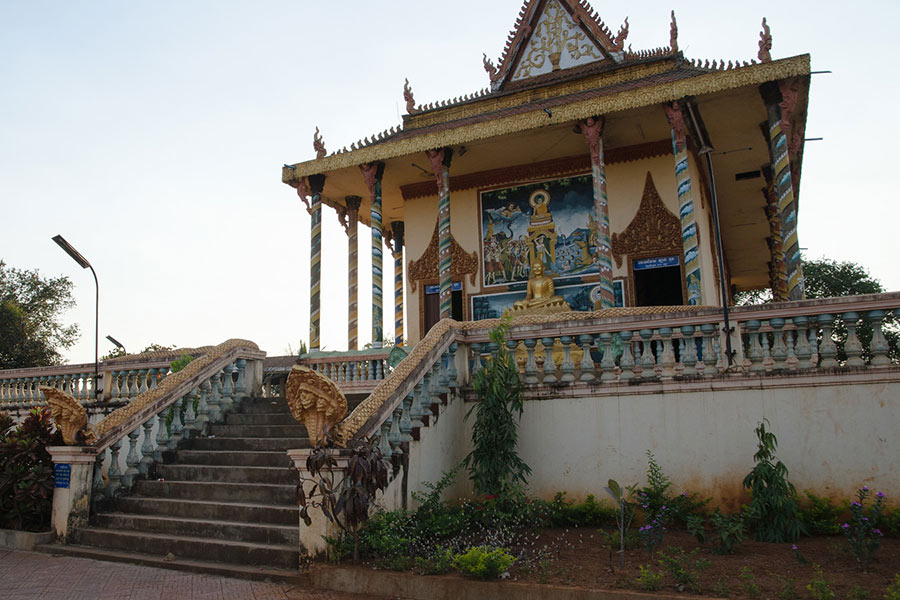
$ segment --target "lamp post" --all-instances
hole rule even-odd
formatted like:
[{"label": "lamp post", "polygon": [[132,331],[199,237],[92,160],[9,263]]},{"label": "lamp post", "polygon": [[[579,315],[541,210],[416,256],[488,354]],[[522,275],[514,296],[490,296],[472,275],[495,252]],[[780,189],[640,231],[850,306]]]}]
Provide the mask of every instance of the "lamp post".
[{"label": "lamp post", "polygon": [[127,352],[125,348],[122,343],[121,343],[110,335],[107,335],[106,338],[108,340],[112,343],[118,348],[120,349],[123,354],[123,355],[128,353]]},{"label": "lamp post", "polygon": [[99,361],[99,355],[98,351],[99,341],[99,285],[95,270],[87,260],[60,235],[56,235],[51,239],[57,244],[74,260],[83,268],[90,268],[95,280],[96,291],[95,314],[95,360],[94,383],[94,392],[95,398],[99,398],[102,391],[100,384]]}]

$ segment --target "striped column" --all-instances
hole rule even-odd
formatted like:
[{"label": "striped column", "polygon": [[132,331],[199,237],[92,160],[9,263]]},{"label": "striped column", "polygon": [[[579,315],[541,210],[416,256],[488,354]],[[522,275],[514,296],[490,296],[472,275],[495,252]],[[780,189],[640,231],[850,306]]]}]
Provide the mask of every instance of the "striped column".
[{"label": "striped column", "polygon": [[604,121],[603,117],[597,117],[588,119],[580,124],[581,131],[584,135],[589,146],[591,157],[594,203],[594,210],[597,220],[597,229],[594,235],[594,243],[600,276],[601,300],[601,309],[613,308],[615,304],[612,282],[613,278],[610,237],[609,218],[602,136]]},{"label": "striped column", "polygon": [[766,200],[766,213],[770,230],[770,236],[768,240],[770,251],[770,284],[775,302],[788,300],[787,280],[784,259],[782,239],[782,230],[777,195],[775,189],[771,167],[764,167],[763,171],[767,184],[762,191]]},{"label": "striped column", "polygon": [[700,259],[694,209],[692,184],[690,176],[688,156],[686,145],[685,126],[680,104],[675,102],[663,105],[671,130],[675,168],[676,186],[680,216],[684,263],[685,283],[688,305],[703,305],[702,298]]},{"label": "striped column", "polygon": [[441,319],[452,317],[452,295],[450,233],[450,206],[449,183],[449,169],[452,158],[452,148],[443,148],[439,150],[426,151],[436,178],[439,199],[438,220],[439,239],[438,243],[439,297],[440,315]]},{"label": "striped column", "polygon": [[767,108],[769,143],[775,190],[778,202],[778,209],[782,230],[782,241],[786,274],[786,282],[789,300],[803,300],[805,295],[801,259],[797,230],[797,214],[788,150],[788,141],[781,125],[781,109],[779,105],[782,99],[777,83],[771,82],[760,87]]},{"label": "striped column", "polygon": [[404,330],[403,323],[404,314],[403,295],[403,257],[404,235],[404,221],[391,221],[392,238],[393,242],[392,253],[394,260],[394,316],[395,322],[394,326],[395,346],[403,345]]},{"label": "striped column", "polygon": [[358,196],[348,196],[345,198],[347,218],[348,252],[348,350],[358,350],[358,214],[362,199]]},{"label": "striped column", "polygon": [[321,271],[321,216],[322,208],[321,199],[325,181],[325,175],[312,175],[308,177],[311,194],[311,204],[309,210],[311,216],[310,257],[310,308],[309,351],[314,352],[320,350],[320,293]]},{"label": "striped column", "polygon": [[382,288],[383,274],[383,249],[382,214],[382,180],[385,163],[378,162],[365,164],[360,166],[369,191],[371,206],[371,242],[372,264],[372,348],[381,348],[383,344],[383,292]]}]

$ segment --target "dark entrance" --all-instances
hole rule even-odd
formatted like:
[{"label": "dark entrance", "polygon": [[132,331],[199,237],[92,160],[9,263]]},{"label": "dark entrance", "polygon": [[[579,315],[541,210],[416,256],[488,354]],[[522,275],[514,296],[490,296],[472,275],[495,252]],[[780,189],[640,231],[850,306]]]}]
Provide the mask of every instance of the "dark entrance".
[{"label": "dark entrance", "polygon": [[681,269],[679,256],[633,260],[633,265],[635,300],[635,306],[655,306],[680,305],[684,304]]},{"label": "dark entrance", "polygon": [[[422,336],[430,330],[432,326],[440,320],[439,286],[435,285],[425,285],[424,306],[424,329]],[[463,321],[463,299],[462,286],[461,282],[452,282],[451,317],[458,321]]]}]

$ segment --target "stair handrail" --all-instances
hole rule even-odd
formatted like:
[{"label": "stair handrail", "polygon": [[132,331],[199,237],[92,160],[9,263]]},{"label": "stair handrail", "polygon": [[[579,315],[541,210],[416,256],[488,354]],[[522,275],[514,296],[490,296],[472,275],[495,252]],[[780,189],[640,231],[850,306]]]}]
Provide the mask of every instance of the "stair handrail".
[{"label": "stair handrail", "polygon": [[231,339],[210,349],[202,356],[192,361],[183,369],[167,377],[157,386],[137,396],[126,405],[112,412],[94,427],[98,439],[89,445],[100,453],[128,434],[150,418],[155,416],[186,395],[214,374],[237,359],[261,360],[266,356],[253,341],[239,339]]}]

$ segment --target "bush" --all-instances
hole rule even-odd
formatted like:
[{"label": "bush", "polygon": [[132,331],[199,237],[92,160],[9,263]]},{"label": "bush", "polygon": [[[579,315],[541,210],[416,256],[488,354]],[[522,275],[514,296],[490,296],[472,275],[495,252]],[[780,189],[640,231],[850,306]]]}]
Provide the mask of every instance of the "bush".
[{"label": "bush", "polygon": [[604,501],[597,501],[594,495],[588,495],[584,502],[580,503],[565,499],[565,492],[557,492],[552,501],[546,504],[547,521],[550,526],[557,527],[586,526],[600,526],[616,523],[617,509]]},{"label": "bush", "polygon": [[794,485],[788,481],[788,468],[780,461],[775,462],[776,436],[766,430],[767,420],[763,420],[755,430],[758,440],[758,451],[753,457],[756,465],[744,479],[743,486],[751,491],[752,498],[748,510],[748,518],[755,531],[757,541],[782,543],[795,540],[806,531],[801,519]]},{"label": "bush", "polygon": [[744,534],[744,517],[740,512],[728,517],[717,508],[710,520],[715,532],[715,535],[713,543],[712,552],[716,554],[732,554],[734,547],[742,543]]},{"label": "bush", "polygon": [[840,532],[840,516],[849,508],[849,504],[845,502],[842,506],[835,506],[829,498],[820,497],[805,489],[804,493],[808,500],[808,504],[801,509],[801,518],[810,535],[833,535]]},{"label": "bush", "polygon": [[648,567],[646,568],[642,565],[638,566],[640,573],[636,579],[638,588],[645,591],[657,591],[660,589],[663,577],[663,573],[661,572],[654,571]]},{"label": "bush", "polygon": [[886,588],[884,596],[883,595],[884,600],[900,600],[900,574],[895,574],[893,582]]},{"label": "bush", "polygon": [[514,563],[516,559],[503,548],[492,548],[481,546],[469,548],[465,553],[460,553],[454,557],[454,567],[462,573],[484,579],[496,579]]},{"label": "bush", "polygon": [[825,578],[822,570],[819,565],[814,565],[814,577],[806,587],[815,600],[835,600],[835,593],[831,589],[828,582]]},{"label": "bush", "polygon": [[848,522],[841,525],[841,529],[847,538],[857,562],[865,568],[871,560],[872,556],[879,548],[883,534],[878,527],[885,495],[882,491],[877,494],[875,503],[870,507],[866,506],[869,490],[868,486],[864,486],[857,492],[857,500],[850,503],[850,518]]},{"label": "bush", "polygon": [[646,504],[645,515],[645,522],[652,520],[647,518],[646,513],[657,514],[663,506],[665,506],[669,521],[675,525],[685,525],[689,517],[704,513],[706,504],[710,502],[709,498],[700,500],[697,493],[689,494],[685,492],[677,495],[671,494],[670,489],[673,484],[656,461],[653,452],[647,449],[648,465],[647,477],[648,485],[638,491],[643,495],[641,504]]},{"label": "bush", "polygon": [[668,553],[661,550],[659,554],[659,563],[667,570],[677,583],[688,588],[695,593],[703,593],[699,581],[701,573],[712,564],[708,559],[693,559],[699,550],[695,548],[689,555],[681,547],[671,547]]},{"label": "bush", "polygon": [[14,421],[5,413],[0,413],[0,527],[32,531],[41,531],[49,528],[54,484],[53,464],[47,446],[63,445],[62,437],[51,421],[49,408],[33,408],[24,421],[14,429]]}]

